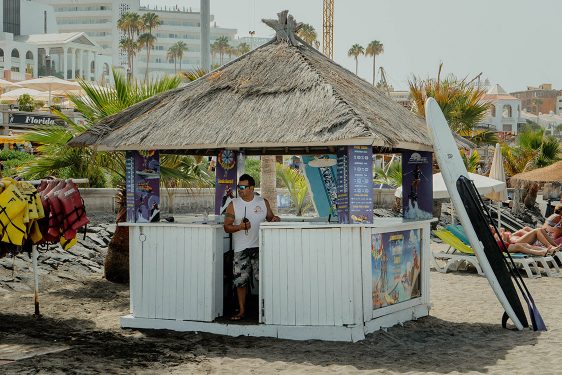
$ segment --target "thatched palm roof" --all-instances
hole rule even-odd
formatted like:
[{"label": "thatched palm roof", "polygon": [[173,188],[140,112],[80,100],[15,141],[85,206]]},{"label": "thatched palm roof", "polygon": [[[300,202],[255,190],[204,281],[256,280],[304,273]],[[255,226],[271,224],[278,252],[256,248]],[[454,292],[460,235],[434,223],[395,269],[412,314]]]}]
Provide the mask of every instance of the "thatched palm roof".
[{"label": "thatched palm roof", "polygon": [[515,175],[510,178],[510,183],[513,185],[518,185],[523,184],[527,182],[532,182],[541,184],[544,183],[549,183],[555,182],[562,183],[562,161],[559,161],[546,167],[541,168],[521,173]]},{"label": "thatched palm roof", "polygon": [[[70,143],[74,145],[92,146],[101,150],[132,150],[149,149],[172,150],[198,150],[202,153],[209,153],[218,148],[242,148],[248,153],[284,153],[279,151],[310,153],[332,150],[335,145],[372,145],[381,150],[396,151],[403,149],[431,150],[431,144],[424,121],[354,74],[340,66],[303,42],[295,42],[293,34],[290,38],[279,37],[278,29],[278,38],[185,86],[148,99],[102,121]],[[285,12],[284,26],[287,33],[287,18]]]}]

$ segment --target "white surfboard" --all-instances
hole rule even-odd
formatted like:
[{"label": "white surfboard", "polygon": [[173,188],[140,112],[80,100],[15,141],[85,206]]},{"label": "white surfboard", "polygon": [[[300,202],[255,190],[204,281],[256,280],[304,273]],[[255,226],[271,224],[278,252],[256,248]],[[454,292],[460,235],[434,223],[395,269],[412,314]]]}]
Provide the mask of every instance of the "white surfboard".
[{"label": "white surfboard", "polygon": [[522,330],[527,324],[521,304],[511,278],[506,278],[505,271],[509,277],[508,269],[502,262],[500,267],[496,264],[491,265],[483,245],[474,229],[466,210],[461,196],[457,188],[457,182],[460,176],[468,177],[468,173],[463,162],[449,126],[438,104],[432,97],[426,100],[425,109],[426,120],[434,146],[434,151],[446,186],[456,213],[463,227],[485,275],[498,299],[517,329]]}]

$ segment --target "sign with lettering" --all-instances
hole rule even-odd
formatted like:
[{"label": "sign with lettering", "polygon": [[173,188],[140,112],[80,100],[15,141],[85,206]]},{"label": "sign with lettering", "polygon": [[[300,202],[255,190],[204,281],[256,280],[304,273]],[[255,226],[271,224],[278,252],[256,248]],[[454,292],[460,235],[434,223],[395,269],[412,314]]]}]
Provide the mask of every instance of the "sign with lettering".
[{"label": "sign with lettering", "polygon": [[160,205],[160,159],[158,151],[128,151],[126,154],[126,186],[127,222],[146,222],[159,221]]},{"label": "sign with lettering", "polygon": [[340,223],[373,223],[373,155],[371,146],[346,146],[344,147],[339,147],[337,153],[337,166],[338,198],[337,202],[338,208],[338,218]]},{"label": "sign with lettering", "polygon": [[224,205],[229,197],[233,198],[236,192],[237,176],[237,156],[235,151],[229,150],[220,150],[217,158],[217,162],[215,170],[216,174],[215,199],[215,215],[221,215],[221,209]]},{"label": "sign with lettering", "polygon": [[19,125],[38,126],[44,125],[51,126],[57,125],[64,126],[65,122],[61,118],[53,116],[38,115],[34,114],[9,113],[9,124]]}]

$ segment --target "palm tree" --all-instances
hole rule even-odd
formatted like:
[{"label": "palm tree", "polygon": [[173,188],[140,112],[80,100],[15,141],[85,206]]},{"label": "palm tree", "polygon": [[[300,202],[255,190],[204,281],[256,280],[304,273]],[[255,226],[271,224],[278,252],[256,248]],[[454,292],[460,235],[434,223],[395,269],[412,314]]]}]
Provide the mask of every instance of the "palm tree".
[{"label": "palm tree", "polygon": [[125,34],[120,41],[120,48],[127,52],[128,60],[128,64],[129,70],[128,79],[131,79],[133,72],[133,61],[138,49],[138,46],[135,40],[139,33],[143,28],[143,23],[139,14],[132,12],[124,12],[117,22],[117,28]]},{"label": "palm tree", "polygon": [[184,52],[188,51],[188,49],[187,45],[183,40],[182,42],[181,40],[176,42],[173,46],[174,49],[176,54],[176,57],[179,61],[179,69],[181,72],[181,66],[184,53]]},{"label": "palm tree", "polygon": [[240,44],[238,47],[238,53],[239,55],[243,55],[251,51],[251,49],[249,45],[247,43],[243,42],[244,43],[240,43]]},{"label": "palm tree", "polygon": [[213,45],[215,45],[216,50],[219,54],[220,60],[220,65],[223,65],[223,61],[224,55],[227,50],[229,46],[229,41],[228,37],[224,36],[220,36],[220,37],[216,39]]},{"label": "palm tree", "polygon": [[[78,178],[87,177],[94,186],[105,186],[109,177],[118,180],[120,185],[124,182],[125,168],[123,153],[96,152],[89,148],[72,148],[66,145],[68,141],[105,117],[118,113],[128,107],[155,95],[177,87],[182,80],[177,76],[167,77],[151,82],[140,83],[130,81],[114,70],[113,75],[115,84],[114,88],[94,86],[85,80],[79,82],[86,96],[69,95],[69,99],[85,120],[83,125],[77,124],[70,118],[58,111],[53,111],[67,123],[68,127],[49,126],[32,131],[21,136],[26,140],[41,144],[38,157],[21,167],[20,171],[25,178],[34,179],[49,175],[65,178],[71,177]],[[161,174],[163,184],[175,186],[181,181],[189,181],[197,183],[205,179],[204,170],[193,165],[194,161],[185,156],[173,156],[163,155],[161,159]],[[111,281],[124,282],[128,280],[128,247],[125,239],[129,232],[123,227],[118,227],[109,245],[105,265],[106,278]],[[119,220],[125,220],[124,205],[118,214]]]},{"label": "palm tree", "polygon": [[261,196],[269,201],[272,210],[276,211],[277,205],[276,182],[276,156],[266,155],[261,155],[260,182],[260,188]]},{"label": "palm tree", "polygon": [[444,79],[441,78],[442,64],[440,64],[438,74],[436,79],[430,79],[422,80],[415,77],[409,82],[410,89],[410,93],[414,101],[414,107],[417,113],[424,118],[425,114],[425,102],[428,97],[433,97],[439,105],[452,130],[458,133],[469,132],[474,131],[476,125],[482,121],[486,115],[490,107],[490,103],[483,100],[486,91],[478,89],[478,88],[465,79],[459,81],[453,74]]},{"label": "palm tree", "polygon": [[174,44],[173,46],[169,47],[166,57],[168,61],[169,61],[173,60],[174,64],[174,73],[177,73],[177,52]]},{"label": "palm tree", "polygon": [[150,57],[150,52],[154,45],[156,38],[152,33],[153,30],[159,27],[162,23],[158,15],[152,12],[149,12],[142,15],[141,19],[142,25],[142,29],[148,32],[141,35],[138,41],[140,45],[144,45],[147,50],[147,63],[145,75],[145,82],[148,78],[148,74]]},{"label": "palm tree", "polygon": [[376,56],[381,54],[384,52],[384,48],[383,44],[379,41],[378,40],[374,40],[369,43],[365,51],[365,55],[368,56],[373,56],[373,85],[375,85],[375,81],[376,71],[375,62]]},{"label": "palm tree", "polygon": [[308,24],[303,24],[299,30],[298,30],[297,34],[303,41],[312,46],[314,46],[314,44],[317,39],[317,33],[312,25]]},{"label": "palm tree", "polygon": [[156,37],[152,34],[147,32],[140,35],[137,42],[139,46],[144,46],[142,47],[146,48],[147,54],[147,58],[145,76],[145,83],[148,79],[149,66],[150,56],[150,52],[151,50],[154,46],[156,41]]},{"label": "palm tree", "polygon": [[360,55],[364,55],[365,52],[364,47],[358,44],[354,44],[349,50],[348,52],[348,56],[350,57],[354,57],[356,65],[355,73],[358,74],[358,58]]},{"label": "palm tree", "polygon": [[304,175],[293,169],[288,166],[278,163],[277,164],[277,177],[280,178],[283,183],[288,190],[294,215],[301,216],[311,207],[311,202],[308,198],[308,186],[307,181]]}]

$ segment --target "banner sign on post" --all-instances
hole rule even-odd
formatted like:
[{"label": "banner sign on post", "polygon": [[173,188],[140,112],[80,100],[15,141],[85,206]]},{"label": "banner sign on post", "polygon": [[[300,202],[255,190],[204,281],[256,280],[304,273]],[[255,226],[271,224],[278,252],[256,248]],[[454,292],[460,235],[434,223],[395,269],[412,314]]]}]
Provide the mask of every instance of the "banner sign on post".
[{"label": "banner sign on post", "polygon": [[228,197],[233,197],[236,192],[237,176],[237,152],[230,150],[221,150],[217,156],[216,173],[215,204],[215,215],[221,215],[221,209],[224,205]]},{"label": "banner sign on post", "polygon": [[345,224],[350,223],[373,223],[373,155],[371,146],[346,146],[344,147],[339,147],[337,152],[338,194],[338,215],[339,223]]},{"label": "banner sign on post", "polygon": [[13,113],[9,113],[9,124],[14,125],[26,125],[30,127],[33,126],[52,126],[56,125],[63,126],[67,124],[60,118],[55,116],[51,116],[32,114]]},{"label": "banner sign on post", "polygon": [[[316,211],[320,217],[326,217],[337,218],[337,167],[336,165],[328,167],[313,167],[309,165],[309,162],[315,159],[313,156],[303,155],[302,158],[304,165],[304,173],[309,185],[311,195]],[[322,155],[326,158],[335,159],[336,155]]]},{"label": "banner sign on post", "polygon": [[126,151],[126,190],[127,222],[146,222],[159,221],[160,213],[160,159],[158,151]]},{"label": "banner sign on post", "polygon": [[420,254],[421,244],[420,229],[414,230],[372,234],[371,241],[372,299],[372,308],[376,309],[402,302],[421,296],[420,281]]},{"label": "banner sign on post", "polygon": [[432,212],[433,201],[432,166],[432,152],[417,152],[407,151],[402,153],[402,171],[403,175],[402,184],[402,202],[404,218],[409,219],[430,219],[433,217]]}]

